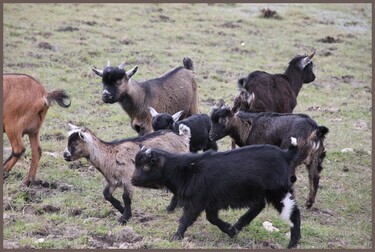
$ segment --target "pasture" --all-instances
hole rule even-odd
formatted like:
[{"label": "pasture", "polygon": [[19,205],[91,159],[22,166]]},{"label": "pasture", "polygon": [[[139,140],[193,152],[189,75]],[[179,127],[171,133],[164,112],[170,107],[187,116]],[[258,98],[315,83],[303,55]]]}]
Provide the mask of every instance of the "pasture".
[{"label": "pasture", "polygon": [[[5,248],[185,248],[283,248],[287,247],[289,228],[270,206],[232,240],[208,222],[203,214],[187,231],[182,241],[169,241],[177,228],[181,208],[169,214],[164,210],[173,194],[162,190],[135,189],[133,199],[133,216],[126,226],[120,226],[116,221],[120,214],[102,197],[103,176],[85,160],[73,163],[64,162],[62,154],[67,144],[68,122],[89,128],[100,138],[107,141],[136,136],[129,123],[129,118],[118,104],[105,104],[101,99],[102,87],[100,79],[90,69],[94,67],[101,70],[109,59],[114,66],[124,62],[126,71],[138,64],[139,68],[133,79],[140,80],[157,77],[174,67],[181,66],[183,57],[189,56],[193,61],[199,90],[200,112],[209,114],[213,105],[221,98],[231,106],[237,91],[237,80],[256,70],[262,70],[272,73],[283,73],[290,59],[296,55],[316,53],[313,59],[316,81],[303,86],[297,98],[298,104],[294,112],[308,114],[319,124],[331,129],[325,141],[327,151],[315,204],[310,210],[303,207],[309,189],[306,169],[302,166],[297,169],[296,198],[301,210],[302,237],[298,248],[317,249],[372,248],[372,40],[371,36],[372,18],[372,4],[9,4],[3,4],[3,72],[27,73],[38,78],[47,90],[64,89],[71,96],[72,104],[67,110],[55,105],[50,108],[41,131],[42,156],[37,172],[37,182],[29,188],[19,187],[30,166],[31,154],[28,138],[24,137],[27,149],[3,184],[3,244]],[[246,209],[219,212],[223,219],[233,224]],[[3,139],[3,160],[7,158],[11,150],[5,133]],[[231,149],[229,137],[219,141],[219,151]],[[279,231],[269,232],[261,225],[266,221],[271,222]],[[119,191],[115,197],[121,198]]]}]

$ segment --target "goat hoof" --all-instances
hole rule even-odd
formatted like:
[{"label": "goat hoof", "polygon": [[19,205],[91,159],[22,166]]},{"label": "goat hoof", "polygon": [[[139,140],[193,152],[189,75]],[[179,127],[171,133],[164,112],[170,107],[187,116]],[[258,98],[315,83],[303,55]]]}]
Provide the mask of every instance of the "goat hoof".
[{"label": "goat hoof", "polygon": [[173,235],[171,239],[172,241],[177,240],[182,240],[183,239],[183,235],[178,233],[174,234],[176,235]]},{"label": "goat hoof", "polygon": [[168,206],[166,209],[167,213],[171,213],[174,212],[175,208],[175,207]]},{"label": "goat hoof", "polygon": [[7,179],[9,176],[9,172],[3,172],[3,180]]},{"label": "goat hoof", "polygon": [[118,223],[121,225],[126,225],[128,221],[129,218],[126,218],[122,216],[119,218],[118,219]]},{"label": "goat hoof", "polygon": [[33,181],[34,180],[24,179],[22,182],[21,186],[24,187],[29,187]]},{"label": "goat hoof", "polygon": [[305,205],[307,209],[310,209],[312,206],[314,202],[313,202],[309,200],[310,201],[307,201]]},{"label": "goat hoof", "polygon": [[291,183],[295,183],[297,181],[297,177],[295,176],[291,176]]},{"label": "goat hoof", "polygon": [[232,226],[229,228],[227,233],[230,238],[233,238],[238,232],[239,234],[239,230],[237,229],[233,226]]}]

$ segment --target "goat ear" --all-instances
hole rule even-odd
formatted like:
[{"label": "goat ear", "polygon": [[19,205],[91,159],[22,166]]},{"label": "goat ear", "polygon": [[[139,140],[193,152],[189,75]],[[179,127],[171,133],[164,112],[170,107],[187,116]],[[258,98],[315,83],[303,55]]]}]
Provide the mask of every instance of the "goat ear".
[{"label": "goat ear", "polygon": [[69,131],[74,130],[81,129],[79,127],[72,124],[68,123]]},{"label": "goat ear", "polygon": [[181,116],[184,111],[182,110],[178,112],[177,112],[174,114],[172,116],[174,122],[177,122]]},{"label": "goat ear", "polygon": [[126,72],[126,76],[128,80],[129,79],[137,72],[138,68],[138,66],[135,66],[134,68]]},{"label": "goat ear", "polygon": [[103,73],[103,70],[99,70],[94,68],[92,68],[92,71],[97,75],[101,77],[102,77]]},{"label": "goat ear", "polygon": [[78,134],[81,139],[82,140],[86,142],[86,139],[84,133],[83,134],[80,130],[78,133]]},{"label": "goat ear", "polygon": [[152,116],[153,117],[157,116],[159,114],[154,108],[150,107],[149,106],[149,110]]}]

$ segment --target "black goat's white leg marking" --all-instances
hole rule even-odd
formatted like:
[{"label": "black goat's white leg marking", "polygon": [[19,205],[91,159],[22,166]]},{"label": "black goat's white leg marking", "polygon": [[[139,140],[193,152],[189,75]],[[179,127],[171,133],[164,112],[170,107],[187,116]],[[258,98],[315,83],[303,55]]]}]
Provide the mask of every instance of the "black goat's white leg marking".
[{"label": "black goat's white leg marking", "polygon": [[290,218],[292,213],[294,209],[296,204],[294,199],[291,193],[288,192],[285,196],[283,200],[281,202],[283,205],[280,215],[281,219],[287,221],[291,228],[294,225]]}]

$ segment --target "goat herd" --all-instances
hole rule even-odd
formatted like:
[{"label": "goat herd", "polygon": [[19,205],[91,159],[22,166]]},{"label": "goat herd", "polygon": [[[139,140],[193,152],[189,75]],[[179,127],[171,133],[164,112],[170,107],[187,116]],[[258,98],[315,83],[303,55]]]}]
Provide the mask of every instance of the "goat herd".
[{"label": "goat herd", "polygon": [[[312,55],[295,56],[290,62],[284,74],[271,74],[258,70],[238,80],[239,92],[232,107],[226,106],[221,99],[209,115],[198,113],[198,90],[194,75],[194,67],[191,59],[184,57],[182,65],[157,78],[138,83],[132,78],[139,66],[125,72],[124,62],[117,67],[110,66],[109,60],[104,70],[92,69],[94,73],[102,78],[103,87],[102,100],[106,103],[119,103],[131,119],[131,126],[140,136],[109,142],[102,141],[90,129],[69,124],[68,143],[63,155],[66,162],[85,158],[104,175],[107,183],[103,191],[104,196],[121,214],[118,222],[125,225],[132,216],[131,204],[134,186],[150,188],[167,188],[174,194],[166,210],[170,212],[178,205],[183,206],[183,213],[173,239],[182,239],[187,228],[205,211],[207,220],[232,238],[247,225],[269,204],[273,205],[283,219],[289,223],[291,234],[288,248],[296,247],[301,237],[300,224],[300,212],[294,197],[293,186],[297,179],[295,172],[297,166],[305,163],[308,173],[310,190],[305,207],[310,208],[315,202],[323,160],[325,156],[324,139],[329,129],[319,125],[306,114],[291,114],[297,103],[296,98],[303,84],[314,81]],[[23,134],[28,134],[32,151],[31,169],[22,183],[27,186],[35,179],[37,165],[41,155],[39,132],[50,104],[55,100],[61,107],[68,107],[70,103],[69,96],[63,91],[59,90],[47,93],[39,82],[31,76],[23,74],[3,74],[3,127],[12,146],[12,153],[3,165],[3,178],[7,177],[11,169],[25,150],[22,140]],[[219,218],[217,211],[230,208],[249,208],[233,226]],[[232,138],[232,150],[219,152],[216,141],[228,135]],[[114,197],[113,193],[118,186],[123,188],[123,203]]]}]

